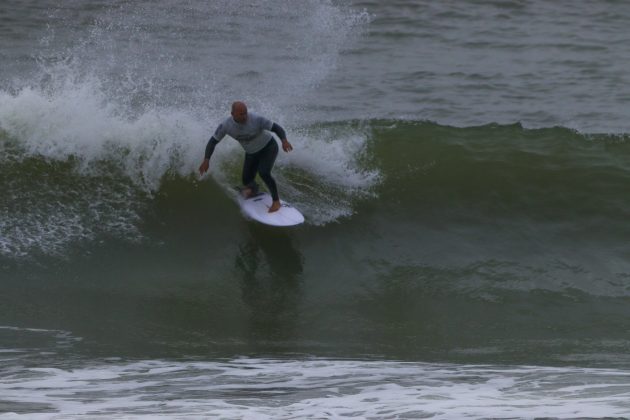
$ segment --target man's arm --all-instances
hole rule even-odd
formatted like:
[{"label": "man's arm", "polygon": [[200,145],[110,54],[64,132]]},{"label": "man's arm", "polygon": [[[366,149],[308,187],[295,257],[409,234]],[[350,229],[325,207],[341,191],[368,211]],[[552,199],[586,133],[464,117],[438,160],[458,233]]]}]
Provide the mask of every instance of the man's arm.
[{"label": "man's arm", "polygon": [[205,160],[209,160],[214,151],[214,150],[216,146],[219,142],[213,135],[209,140],[206,146],[205,151],[204,158]]},{"label": "man's arm", "polygon": [[271,129],[271,131],[275,133],[281,140],[286,140],[286,133],[284,129],[278,124],[277,123],[273,123]]},{"label": "man's arm", "polygon": [[216,146],[223,138],[227,134],[224,123],[221,123],[217,128],[214,133],[209,140],[206,146],[204,154],[204,159],[202,163],[199,168],[200,175],[202,175],[208,171],[209,167],[209,162],[210,158],[213,153]]},{"label": "man's arm", "polygon": [[204,174],[208,171],[210,158],[213,153],[215,148],[219,141],[212,136],[209,140],[206,146],[204,155],[204,159],[202,163],[199,168],[200,175]]},{"label": "man's arm", "polygon": [[280,139],[282,143],[282,147],[285,152],[289,152],[293,149],[291,144],[288,141],[286,137],[286,133],[284,129],[278,124],[277,123],[273,123],[271,129],[271,131],[277,135]]}]

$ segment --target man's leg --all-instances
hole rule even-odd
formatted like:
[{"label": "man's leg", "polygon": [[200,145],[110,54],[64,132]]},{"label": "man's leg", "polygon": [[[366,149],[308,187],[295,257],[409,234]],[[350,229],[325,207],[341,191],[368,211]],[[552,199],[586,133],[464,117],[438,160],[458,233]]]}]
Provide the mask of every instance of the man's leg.
[{"label": "man's leg", "polygon": [[278,154],[278,146],[276,140],[272,139],[268,145],[261,151],[258,168],[258,172],[268,188],[273,200],[272,207],[270,208],[270,212],[278,210],[280,207],[279,196],[276,183],[271,174],[272,169]]},{"label": "man's leg", "polygon": [[259,159],[258,154],[245,154],[242,175],[242,182],[244,187],[243,192],[246,198],[255,195],[258,191],[258,187],[255,181],[255,177],[258,170],[259,164]]}]

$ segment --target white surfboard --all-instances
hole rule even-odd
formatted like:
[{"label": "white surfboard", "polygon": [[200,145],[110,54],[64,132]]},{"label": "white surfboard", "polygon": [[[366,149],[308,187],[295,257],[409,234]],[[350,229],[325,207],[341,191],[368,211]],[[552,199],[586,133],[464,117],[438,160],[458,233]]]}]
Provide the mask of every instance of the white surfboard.
[{"label": "white surfboard", "polygon": [[244,198],[239,192],[238,197],[238,202],[243,213],[248,217],[264,224],[275,226],[292,226],[300,224],[304,222],[304,216],[295,208],[281,199],[281,208],[275,212],[271,213],[267,212],[272,204],[272,198],[269,193],[263,192],[249,198]]}]

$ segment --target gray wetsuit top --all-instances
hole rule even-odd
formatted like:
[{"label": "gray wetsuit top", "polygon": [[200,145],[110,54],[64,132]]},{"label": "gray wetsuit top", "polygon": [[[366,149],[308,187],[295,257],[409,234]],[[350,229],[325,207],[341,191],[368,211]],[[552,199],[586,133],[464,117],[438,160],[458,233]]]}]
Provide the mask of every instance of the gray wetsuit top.
[{"label": "gray wetsuit top", "polygon": [[231,136],[241,144],[246,153],[250,154],[255,153],[262,149],[269,141],[272,137],[271,131],[273,122],[263,117],[253,113],[248,113],[246,122],[242,124],[237,123],[232,117],[226,118],[218,127],[212,137],[216,139],[217,143],[223,139],[227,135]]},{"label": "gray wetsuit top", "polygon": [[239,142],[247,154],[253,154],[263,149],[272,138],[270,131],[276,134],[281,140],[286,139],[286,134],[283,128],[279,125],[265,118],[253,113],[248,113],[247,121],[243,124],[239,124],[231,117],[226,118],[218,127],[206,145],[205,155],[205,159],[210,159],[216,145],[228,134]]}]

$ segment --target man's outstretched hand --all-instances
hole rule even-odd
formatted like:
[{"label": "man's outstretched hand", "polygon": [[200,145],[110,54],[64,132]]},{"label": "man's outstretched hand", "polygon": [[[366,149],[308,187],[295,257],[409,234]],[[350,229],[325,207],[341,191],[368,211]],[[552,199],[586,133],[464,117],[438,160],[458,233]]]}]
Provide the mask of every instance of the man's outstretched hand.
[{"label": "man's outstretched hand", "polygon": [[288,153],[289,152],[293,150],[293,149],[292,145],[287,141],[289,140],[283,139],[282,142],[282,147],[284,151]]},{"label": "man's outstretched hand", "polygon": [[208,171],[209,167],[209,159],[204,159],[204,160],[201,165],[200,164],[199,171],[200,175],[202,175],[206,173]]}]

